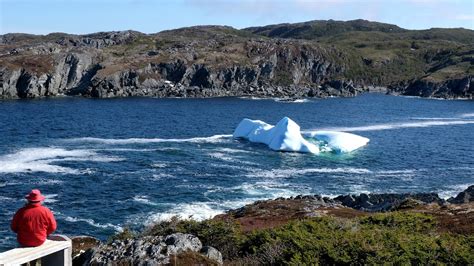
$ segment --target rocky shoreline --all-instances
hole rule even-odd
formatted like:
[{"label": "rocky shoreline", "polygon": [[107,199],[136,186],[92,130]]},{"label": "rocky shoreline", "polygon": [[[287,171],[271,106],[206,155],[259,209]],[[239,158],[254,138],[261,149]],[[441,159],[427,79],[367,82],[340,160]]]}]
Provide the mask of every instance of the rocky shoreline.
[{"label": "rocky shoreline", "polygon": [[[358,20],[345,22],[329,21],[307,22],[307,25],[289,24],[268,34],[260,27],[239,30],[224,26],[199,26],[147,34],[134,31],[105,32],[83,35],[56,33],[46,35],[14,34],[0,35],[0,99],[56,97],[64,95],[103,98],[140,96],[145,97],[208,97],[243,96],[296,98],[311,97],[351,97],[360,93],[376,91],[390,94],[451,99],[463,98],[472,99],[474,94],[473,72],[474,54],[472,47],[474,31],[450,29],[432,29],[421,32],[402,29],[394,25]],[[325,27],[325,35],[310,35],[311,28]],[[283,37],[273,34],[294,27],[295,35],[287,34]],[[303,38],[297,34],[309,31]]]},{"label": "rocky shoreline", "polygon": [[[474,185],[461,192],[455,197],[446,200],[442,199],[435,193],[374,194],[342,195],[334,198],[324,197],[317,195],[302,195],[290,198],[279,198],[272,200],[259,201],[214,217],[206,227],[212,229],[213,223],[220,222],[238,224],[238,228],[243,232],[249,234],[283,227],[293,221],[302,221],[327,217],[337,218],[339,222],[344,221],[353,223],[353,219],[370,219],[379,213],[416,215],[420,214],[429,216],[413,216],[423,222],[427,218],[435,220],[437,232],[474,237]],[[227,264],[236,265],[245,265],[248,260],[242,259],[229,258],[229,246],[222,247],[222,242],[216,237],[211,237],[224,229],[218,226],[204,234],[205,242],[214,239],[213,247],[202,243],[200,239],[191,233],[200,231],[187,226],[189,233],[179,233],[180,223],[187,223],[174,220],[145,229],[144,233],[138,235],[125,232],[106,243],[102,243],[94,238],[84,236],[73,238],[74,248],[74,265],[106,265],[112,263],[117,263],[121,265],[148,265],[171,264],[178,262],[182,265],[186,264],[215,265]],[[224,255],[218,250],[222,248],[226,250]],[[165,232],[170,233],[165,235],[158,235]],[[199,225],[194,221],[194,226]],[[413,218],[409,216],[411,223]]]}]

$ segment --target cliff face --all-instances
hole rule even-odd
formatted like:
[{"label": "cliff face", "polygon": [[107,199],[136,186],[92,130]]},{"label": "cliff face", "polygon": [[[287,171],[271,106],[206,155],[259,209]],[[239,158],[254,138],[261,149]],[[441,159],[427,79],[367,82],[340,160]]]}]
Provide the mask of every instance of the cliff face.
[{"label": "cliff face", "polygon": [[[394,33],[381,32],[372,27],[360,31],[360,20],[355,27],[343,28],[342,34],[357,34],[349,44],[346,37],[341,42],[340,29],[336,35],[322,32],[328,36],[315,39],[293,39],[289,32],[285,32],[285,38],[270,38],[254,34],[265,30],[237,30],[229,27],[205,26],[186,28],[147,35],[132,31],[99,33],[79,36],[58,33],[42,36],[19,34],[7,34],[0,37],[0,99],[29,98],[64,95],[77,95],[89,97],[116,97],[139,96],[168,97],[204,97],[227,96],[296,97],[352,96],[364,91],[385,91],[384,87],[388,87],[390,93],[399,94],[448,98],[473,98],[472,68],[474,51],[469,48],[473,45],[460,42],[445,43],[443,39],[406,44],[406,38],[401,41],[393,41],[393,34],[406,34],[406,30],[398,30]],[[374,34],[379,39],[374,41],[361,39],[360,34]],[[380,34],[388,35],[387,40],[381,39]],[[439,49],[439,43],[443,44],[443,49]]]},{"label": "cliff face", "polygon": [[400,92],[404,95],[417,96],[424,97],[443,98],[447,99],[460,98],[467,98],[472,99],[474,94],[474,77],[468,75],[468,77],[456,79],[450,79],[445,81],[439,82],[435,82],[425,79],[417,80],[411,83],[407,86],[402,88]]}]

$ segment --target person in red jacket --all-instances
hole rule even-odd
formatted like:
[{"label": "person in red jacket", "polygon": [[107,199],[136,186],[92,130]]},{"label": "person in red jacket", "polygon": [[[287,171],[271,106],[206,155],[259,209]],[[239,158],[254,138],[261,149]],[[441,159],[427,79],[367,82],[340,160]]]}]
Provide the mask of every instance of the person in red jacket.
[{"label": "person in red jacket", "polygon": [[11,228],[17,235],[17,240],[19,244],[25,247],[34,247],[42,245],[45,241],[48,235],[49,235],[55,231],[57,226],[54,216],[48,208],[41,205],[41,203],[45,198],[38,189],[33,189],[29,194],[24,197],[29,201],[25,206],[16,212],[11,223]]}]

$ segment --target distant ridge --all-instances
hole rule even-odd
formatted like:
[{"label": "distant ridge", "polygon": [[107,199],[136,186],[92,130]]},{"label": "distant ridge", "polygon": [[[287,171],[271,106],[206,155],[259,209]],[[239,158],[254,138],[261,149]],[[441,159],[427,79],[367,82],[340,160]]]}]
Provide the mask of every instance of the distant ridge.
[{"label": "distant ridge", "polygon": [[434,39],[454,41],[465,43],[474,43],[474,31],[462,28],[455,28],[451,29],[441,28],[434,28],[422,30],[409,30],[401,28],[396,25],[365,20],[359,19],[347,21],[325,20],[319,20],[297,23],[287,23],[270,25],[259,27],[251,27],[242,29],[252,33],[273,38],[278,37],[278,38],[311,39],[325,38],[355,32],[373,32],[384,33],[388,36],[392,36],[403,39]]},{"label": "distant ridge", "polygon": [[292,38],[312,39],[320,37],[325,37],[346,32],[355,31],[376,31],[393,33],[394,32],[403,32],[408,31],[395,25],[383,23],[367,21],[367,20],[358,19],[356,20],[347,21],[325,20],[317,20],[292,24],[288,23],[269,25],[261,27],[253,27],[242,29],[253,33],[271,37]]}]

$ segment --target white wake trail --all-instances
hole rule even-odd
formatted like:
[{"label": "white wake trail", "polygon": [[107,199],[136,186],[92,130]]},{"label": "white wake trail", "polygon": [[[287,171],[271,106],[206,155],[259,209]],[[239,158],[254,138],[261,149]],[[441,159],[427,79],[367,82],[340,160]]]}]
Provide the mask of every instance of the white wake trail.
[{"label": "white wake trail", "polygon": [[395,123],[379,124],[363,126],[353,127],[335,127],[319,129],[307,130],[303,132],[310,132],[315,130],[340,131],[348,132],[367,131],[373,131],[388,130],[406,128],[419,128],[439,126],[463,125],[470,124],[474,124],[474,120],[457,120],[453,121],[439,120],[434,121],[414,122],[399,123]]},{"label": "white wake trail", "polygon": [[71,142],[82,142],[104,144],[117,145],[136,144],[159,143],[183,143],[187,142],[192,143],[216,143],[221,141],[232,137],[232,135],[215,135],[208,137],[203,137],[185,138],[181,139],[173,138],[168,139],[160,138],[139,138],[117,139],[98,138],[88,137],[67,139],[64,141]]},{"label": "white wake trail", "polygon": [[470,117],[474,118],[474,113],[465,113],[461,115],[460,116],[460,117],[467,118],[472,118]]}]

